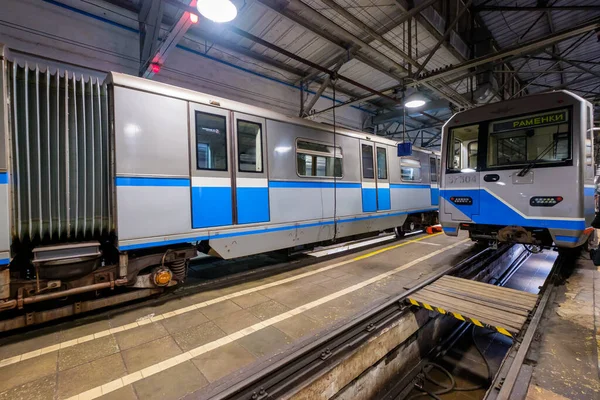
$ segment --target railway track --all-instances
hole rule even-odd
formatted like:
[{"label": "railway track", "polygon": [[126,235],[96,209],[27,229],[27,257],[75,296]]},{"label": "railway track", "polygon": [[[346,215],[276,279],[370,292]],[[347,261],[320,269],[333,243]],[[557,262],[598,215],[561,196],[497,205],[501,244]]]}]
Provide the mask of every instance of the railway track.
[{"label": "railway track", "polygon": [[333,328],[316,340],[312,339],[301,343],[280,359],[270,362],[266,367],[250,372],[234,383],[230,381],[212,389],[211,393],[204,393],[210,398],[222,400],[245,399],[259,400],[266,398],[285,398],[326,370],[336,362],[380,332],[386,327],[410,311],[410,307],[404,301],[412,294],[442,277],[449,274],[462,275],[473,275],[484,266],[490,264],[509,250],[513,246],[504,246],[496,250],[489,248],[484,249],[455,265],[447,266],[417,285],[377,306]]}]

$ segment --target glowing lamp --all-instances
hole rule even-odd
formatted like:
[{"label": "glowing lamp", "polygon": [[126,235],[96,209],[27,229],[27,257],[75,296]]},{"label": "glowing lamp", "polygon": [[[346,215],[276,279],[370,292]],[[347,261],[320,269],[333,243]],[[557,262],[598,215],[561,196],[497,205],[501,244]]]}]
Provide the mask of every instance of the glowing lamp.
[{"label": "glowing lamp", "polygon": [[424,96],[417,92],[407,97],[405,101],[404,106],[408,108],[417,108],[422,106],[425,105],[428,100],[428,99],[424,97]]},{"label": "glowing lamp", "polygon": [[196,23],[197,23],[199,19],[198,15],[194,14],[190,14],[190,21],[195,24]]},{"label": "glowing lamp", "polygon": [[232,21],[237,15],[237,9],[233,3],[229,0],[198,0],[196,6],[200,14],[214,22],[223,23]]},{"label": "glowing lamp", "polygon": [[161,68],[159,64],[153,63],[151,65],[152,72],[155,74],[157,74],[159,73]]}]

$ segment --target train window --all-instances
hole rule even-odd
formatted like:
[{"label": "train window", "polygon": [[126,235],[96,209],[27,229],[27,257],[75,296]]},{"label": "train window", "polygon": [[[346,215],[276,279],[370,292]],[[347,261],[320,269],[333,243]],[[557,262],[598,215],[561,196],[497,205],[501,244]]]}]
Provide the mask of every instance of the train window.
[{"label": "train window", "polygon": [[[592,126],[593,110],[591,106],[586,107],[586,111],[587,109],[586,118],[586,132],[585,149],[586,165],[593,168],[593,133]],[[589,178],[594,176],[593,169],[588,169],[586,172],[587,177]]]},{"label": "train window", "polygon": [[373,146],[364,144],[362,144],[362,160],[363,174],[363,178],[368,179],[374,179],[374,167],[373,150]]},{"label": "train window", "polygon": [[387,151],[385,148],[377,147],[377,178],[382,180],[386,180],[387,178]]},{"label": "train window", "polygon": [[562,162],[571,158],[571,140],[568,110],[559,110],[505,120],[490,122],[487,157],[487,166],[492,167],[525,164],[532,161],[541,162]]},{"label": "train window", "polygon": [[223,116],[196,111],[195,117],[196,123],[196,138],[197,160],[197,169],[202,170],[206,170],[227,171],[227,151],[226,128],[226,118]]},{"label": "train window", "polygon": [[468,157],[468,163],[467,167],[471,169],[476,169],[477,167],[477,161],[478,143],[477,141],[473,141],[468,143],[467,147]]},{"label": "train window", "polygon": [[447,158],[448,162],[446,168],[449,170],[460,171],[466,169],[477,169],[478,138],[479,132],[479,124],[450,129],[450,148],[448,151],[453,155]]},{"label": "train window", "polygon": [[343,169],[341,148],[319,143],[311,142],[303,140],[297,140],[297,171],[299,176],[306,177],[334,177],[341,178],[343,174],[342,167]]},{"label": "train window", "polygon": [[420,161],[411,158],[407,158],[403,157],[400,162],[401,164],[401,177],[402,181],[417,182],[421,182],[421,165]]},{"label": "train window", "polygon": [[430,160],[430,182],[433,183],[437,182],[438,180],[438,176],[436,159],[433,157],[431,157]]},{"label": "train window", "polygon": [[262,157],[262,124],[240,120],[239,120],[237,121],[238,167],[240,172],[255,172],[259,173],[263,172]]}]

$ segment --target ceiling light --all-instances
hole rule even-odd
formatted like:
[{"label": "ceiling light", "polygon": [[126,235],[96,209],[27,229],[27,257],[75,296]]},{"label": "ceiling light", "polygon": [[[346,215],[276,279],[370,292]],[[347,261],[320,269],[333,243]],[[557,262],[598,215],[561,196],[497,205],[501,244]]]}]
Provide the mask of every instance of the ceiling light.
[{"label": "ceiling light", "polygon": [[205,17],[217,23],[223,23],[231,21],[237,16],[237,7],[229,0],[198,0],[196,6],[199,12]]},{"label": "ceiling light", "polygon": [[404,104],[406,108],[415,108],[423,106],[428,100],[426,97],[417,92],[407,97]]}]

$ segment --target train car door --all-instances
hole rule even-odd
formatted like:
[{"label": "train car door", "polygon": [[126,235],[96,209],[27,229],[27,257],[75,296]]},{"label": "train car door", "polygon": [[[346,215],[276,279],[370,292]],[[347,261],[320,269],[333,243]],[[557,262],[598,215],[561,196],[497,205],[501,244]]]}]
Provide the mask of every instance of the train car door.
[{"label": "train car door", "polygon": [[235,134],[234,159],[235,170],[233,184],[235,188],[235,201],[236,205],[234,218],[238,224],[246,224],[270,221],[269,208],[269,195],[267,171],[266,142],[266,124],[265,119],[238,113],[234,113],[234,130]]},{"label": "train car door", "polygon": [[363,212],[373,212],[377,211],[377,190],[375,176],[375,174],[374,143],[362,140],[360,142],[362,178],[362,208]]},{"label": "train car door", "polygon": [[233,212],[232,171],[234,167],[231,158],[230,145],[231,141],[230,126],[230,112],[219,108],[190,103],[191,157],[192,228],[196,229],[200,228],[233,225]]},{"label": "train car door", "polygon": [[429,161],[430,163],[430,190],[431,206],[439,206],[439,185],[438,178],[439,164],[439,160],[435,157],[430,157]]},{"label": "train car door", "polygon": [[387,146],[378,146],[376,148],[376,154],[377,176],[376,182],[377,192],[377,211],[391,210],[390,186],[388,168],[388,151]]}]

